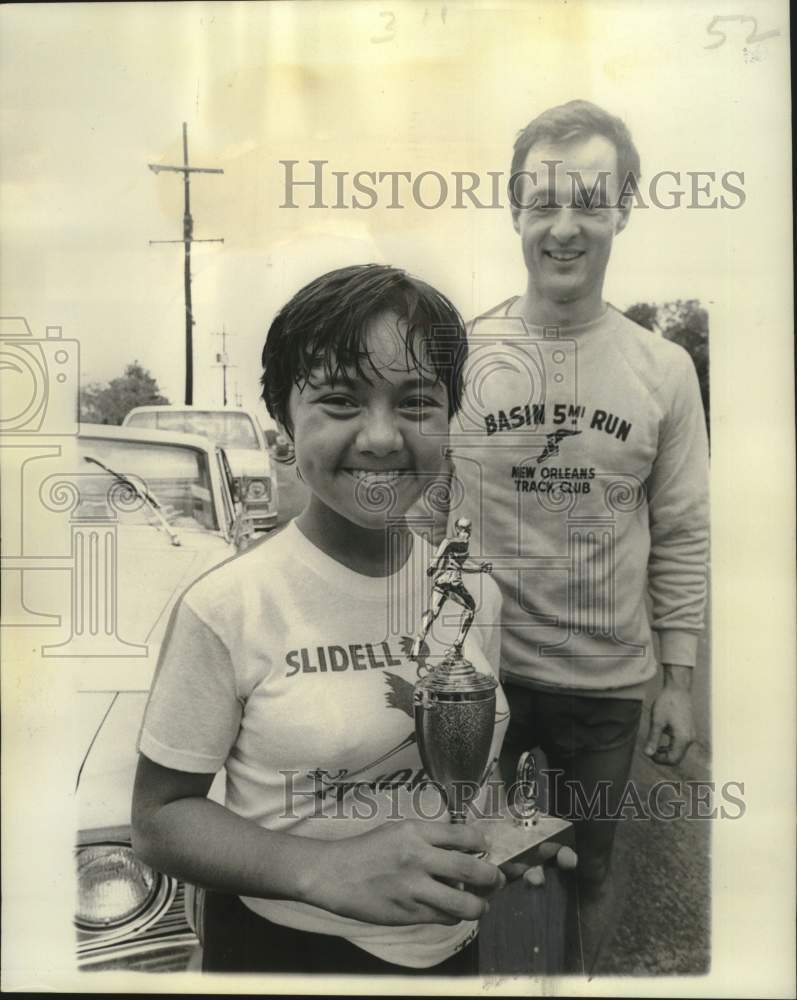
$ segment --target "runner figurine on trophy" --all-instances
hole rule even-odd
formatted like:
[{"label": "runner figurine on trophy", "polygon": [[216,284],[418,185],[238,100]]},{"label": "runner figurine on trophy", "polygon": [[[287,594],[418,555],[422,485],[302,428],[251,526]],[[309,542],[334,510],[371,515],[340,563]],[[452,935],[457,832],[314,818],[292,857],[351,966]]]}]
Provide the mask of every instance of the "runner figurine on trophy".
[{"label": "runner figurine on trophy", "polygon": [[460,518],[455,522],[456,538],[445,538],[439,548],[433,564],[427,568],[427,576],[434,576],[432,606],[423,613],[421,632],[416,636],[411,655],[417,659],[422,643],[439,614],[446,599],[450,598],[465,609],[461,620],[459,634],[451,648],[452,656],[460,658],[463,643],[474,618],[476,606],[474,599],[463,583],[462,573],[492,572],[492,565],[485,561],[477,570],[466,568],[465,564],[469,556],[469,544],[472,527],[470,519]]}]

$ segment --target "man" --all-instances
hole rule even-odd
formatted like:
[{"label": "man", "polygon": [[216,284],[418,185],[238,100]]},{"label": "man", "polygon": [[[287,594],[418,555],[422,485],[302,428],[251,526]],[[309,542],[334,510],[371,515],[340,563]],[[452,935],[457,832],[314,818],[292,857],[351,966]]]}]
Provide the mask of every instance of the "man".
[{"label": "man", "polygon": [[[574,101],[542,113],[517,136],[512,164],[511,212],[526,267],[526,289],[473,322],[463,421],[453,428],[453,462],[465,499],[452,505],[451,520],[466,516],[473,521],[472,551],[490,560],[503,596],[502,678],[513,716],[505,745],[515,753],[540,744],[551,768],[564,773],[551,792],[550,809],[587,818],[576,823],[581,901],[605,897],[616,822],[604,818],[618,813],[630,770],[645,688],[662,664],[663,688],[653,704],[645,752],[657,763],[678,764],[694,738],[690,686],[704,611],[708,526],[707,447],[705,421],[694,367],[686,351],[628,320],[603,299],[603,287],[614,239],[627,227],[640,159],[624,123],[588,101]],[[658,635],[658,659],[650,629]]]}]

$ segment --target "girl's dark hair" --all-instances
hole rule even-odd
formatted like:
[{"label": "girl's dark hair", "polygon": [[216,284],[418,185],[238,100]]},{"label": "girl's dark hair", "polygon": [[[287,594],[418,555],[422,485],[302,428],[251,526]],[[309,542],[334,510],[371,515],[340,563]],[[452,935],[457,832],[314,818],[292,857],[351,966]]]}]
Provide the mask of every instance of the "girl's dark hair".
[{"label": "girl's dark hair", "polygon": [[464,322],[453,304],[433,287],[397,268],[373,263],[342,268],[318,277],[298,291],[279,312],[271,324],[262,353],[262,397],[270,415],[292,435],[288,404],[292,387],[305,385],[311,372],[319,368],[330,381],[353,373],[364,378],[382,377],[370,360],[365,339],[370,320],[390,311],[406,324],[405,350],[408,366],[425,370],[448,387],[449,418],[459,411],[463,388],[463,368],[468,351]]}]

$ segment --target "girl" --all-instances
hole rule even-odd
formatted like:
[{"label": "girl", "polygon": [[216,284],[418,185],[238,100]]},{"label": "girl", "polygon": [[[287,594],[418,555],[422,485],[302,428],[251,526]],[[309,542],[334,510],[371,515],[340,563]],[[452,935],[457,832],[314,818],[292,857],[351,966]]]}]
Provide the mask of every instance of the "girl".
[{"label": "girl", "polygon": [[[263,399],[294,444],[297,470],[311,492],[308,506],[286,529],[195,581],[175,609],[143,723],[133,809],[134,849],[155,868],[208,888],[205,916],[203,969],[233,971],[476,974],[476,923],[487,908],[485,896],[505,883],[499,868],[476,856],[486,845],[472,825],[452,825],[423,772],[414,735],[411,696],[418,665],[410,656],[413,631],[429,601],[425,571],[434,558],[429,544],[411,530],[405,515],[441,468],[450,418],[460,406],[466,341],[462,320],[450,301],[428,285],[390,266],[346,267],[315,280],[296,294],[272,322],[263,352]],[[481,672],[497,668],[500,597],[492,580],[479,576],[478,610],[463,652]],[[457,635],[440,620],[417,655],[435,660]],[[508,715],[499,687],[493,753],[497,758]],[[224,806],[206,798],[215,774],[227,771]]]}]

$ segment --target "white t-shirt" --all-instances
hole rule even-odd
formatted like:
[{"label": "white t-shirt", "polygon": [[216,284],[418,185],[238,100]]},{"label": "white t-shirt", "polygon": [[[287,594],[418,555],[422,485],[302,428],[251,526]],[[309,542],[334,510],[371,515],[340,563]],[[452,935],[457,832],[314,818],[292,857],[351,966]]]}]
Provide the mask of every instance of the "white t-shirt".
[{"label": "white t-shirt", "polygon": [[[189,588],[179,604],[165,642],[139,740],[139,750],[156,763],[178,770],[210,773],[226,767],[226,807],[266,828],[322,840],[358,835],[398,817],[448,820],[437,790],[426,782],[414,734],[412,696],[418,665],[406,655],[429,600],[431,584],[425,573],[435,554],[427,542],[415,534],[412,555],[398,572],[385,578],[366,577],[349,570],[318,549],[292,523],[276,536],[205,574]],[[423,969],[445,960],[474,935],[477,924],[376,926],[300,902],[242,897],[248,907],[276,923],[307,931],[339,935],[387,961]],[[471,574],[464,578],[477,603],[477,613],[463,651],[480,672],[498,673],[500,593],[487,574]],[[449,601],[427,639],[429,666],[450,646],[458,631],[461,609]],[[499,686],[491,758],[497,758],[508,720],[508,706]]]}]

